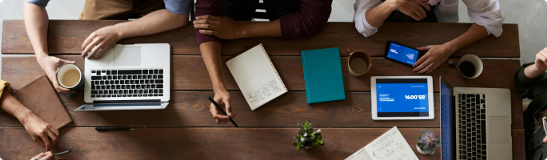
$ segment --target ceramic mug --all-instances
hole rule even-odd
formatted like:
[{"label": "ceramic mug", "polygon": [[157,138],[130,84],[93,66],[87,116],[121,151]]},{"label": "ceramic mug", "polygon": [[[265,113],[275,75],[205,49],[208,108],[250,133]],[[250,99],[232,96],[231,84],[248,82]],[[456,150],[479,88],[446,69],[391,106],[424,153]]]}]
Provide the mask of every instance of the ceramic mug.
[{"label": "ceramic mug", "polygon": [[[73,64],[65,64],[63,65],[57,69],[56,75],[57,81],[62,87],[72,90],[79,90],[83,88],[85,82],[84,77],[79,67]],[[67,97],[72,98],[73,96],[71,92],[67,92]]]},{"label": "ceramic mug", "polygon": [[350,73],[354,76],[361,76],[365,74],[370,70],[371,66],[372,65],[370,56],[366,53],[362,51],[353,51],[349,48],[346,50],[349,55],[348,62],[348,69]]},{"label": "ceramic mug", "polygon": [[478,77],[482,73],[483,69],[483,64],[480,58],[477,56],[473,54],[467,54],[463,56],[462,56],[458,62],[457,63],[451,60],[449,62],[449,66],[450,66],[458,70],[459,75],[464,77],[468,79],[474,79]]}]

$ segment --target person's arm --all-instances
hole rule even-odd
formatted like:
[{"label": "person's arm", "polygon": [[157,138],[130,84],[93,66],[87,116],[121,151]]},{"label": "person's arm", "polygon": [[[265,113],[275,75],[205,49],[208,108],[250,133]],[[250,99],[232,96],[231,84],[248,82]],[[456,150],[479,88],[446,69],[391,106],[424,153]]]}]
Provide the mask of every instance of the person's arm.
[{"label": "person's arm", "polygon": [[[496,0],[462,0],[468,8],[470,20],[476,22],[466,32],[455,39],[441,45],[433,45],[422,47],[418,47],[419,50],[426,51],[428,52],[414,64],[414,70],[412,71],[422,74],[428,74],[445,62],[449,56],[458,50],[483,38],[491,34],[498,37],[502,34],[502,23],[504,18],[499,6],[499,2]],[[456,0],[454,3],[458,3]]]},{"label": "person's arm", "polygon": [[[38,63],[44,71],[49,79],[52,83],[57,92],[65,93],[71,91],[59,85],[56,78],[56,71],[59,66],[65,63],[70,63],[74,64],[74,61],[69,61],[61,59],[48,55],[47,40],[48,21],[49,21],[47,13],[44,7],[37,4],[30,3],[28,2],[24,2],[24,18],[26,30],[32,46],[34,50],[36,57]],[[77,91],[72,91],[70,92],[74,93]]]},{"label": "person's arm", "polygon": [[518,90],[521,97],[524,98],[534,99],[537,95],[535,94],[539,93],[541,94],[547,92],[547,84],[545,81],[547,78],[547,73],[544,72],[547,70],[547,48],[545,48],[536,54],[535,63],[531,63],[525,64],[515,73],[514,80],[516,89]]},{"label": "person's arm", "polygon": [[17,118],[21,122],[32,139],[41,145],[46,147],[46,151],[49,151],[52,147],[56,145],[59,134],[58,130],[54,128],[49,124],[38,117],[31,111],[23,105],[10,93],[8,89],[2,89],[4,90],[1,95],[0,104],[1,104],[0,109]]},{"label": "person's arm", "polygon": [[90,36],[86,39],[82,45],[82,49],[83,51],[81,55],[84,57],[96,59],[100,58],[103,54],[115,45],[117,41],[125,38],[132,37],[154,34],[170,30],[184,26],[189,22],[189,14],[176,14],[164,9],[160,9],[148,14],[145,16],[136,20],[117,24],[112,26],[106,26],[90,34]]},{"label": "person's arm", "polygon": [[320,1],[310,0],[303,0],[300,6],[300,10],[294,13],[280,17],[278,20],[267,22],[236,22],[229,18],[222,16],[205,14],[196,17],[197,21],[194,21],[194,27],[199,30],[199,34],[216,36],[221,39],[236,39],[254,37],[282,37],[287,40],[308,37],[312,36],[320,32],[327,22],[330,15],[332,0],[324,0]]}]

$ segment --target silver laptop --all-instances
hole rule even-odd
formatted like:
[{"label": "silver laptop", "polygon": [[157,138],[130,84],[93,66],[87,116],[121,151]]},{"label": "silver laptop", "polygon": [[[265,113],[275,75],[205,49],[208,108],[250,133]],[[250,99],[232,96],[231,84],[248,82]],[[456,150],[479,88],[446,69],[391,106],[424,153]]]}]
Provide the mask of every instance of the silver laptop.
[{"label": "silver laptop", "polygon": [[512,159],[511,115],[511,94],[509,89],[503,88],[452,87],[447,81],[440,77],[441,100],[441,124],[442,156],[442,160],[453,159],[473,159],[508,160]]},{"label": "silver laptop", "polygon": [[168,105],[170,98],[170,46],[166,43],[149,43],[151,44],[116,45],[104,54],[102,58],[95,60],[85,59],[85,77],[84,96],[85,104],[74,110],[76,111],[94,111],[117,110],[141,110],[164,109]]}]

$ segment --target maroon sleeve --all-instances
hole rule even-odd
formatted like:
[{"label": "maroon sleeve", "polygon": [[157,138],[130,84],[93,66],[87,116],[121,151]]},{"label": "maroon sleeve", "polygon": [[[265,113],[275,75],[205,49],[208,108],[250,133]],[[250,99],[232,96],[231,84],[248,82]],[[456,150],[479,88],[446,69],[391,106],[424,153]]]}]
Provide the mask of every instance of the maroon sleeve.
[{"label": "maroon sleeve", "polygon": [[[195,16],[208,15],[220,16],[224,16],[223,4],[223,0],[198,0],[195,4]],[[204,35],[200,33],[199,32],[200,29],[195,29],[195,31],[198,47],[201,43],[211,41],[216,41],[220,42],[220,39],[215,36],[205,35]]]},{"label": "maroon sleeve", "polygon": [[301,0],[300,10],[298,12],[280,17],[280,24],[282,35],[285,40],[301,38],[308,37],[312,36],[320,32],[327,23],[330,16],[331,10],[332,0]]}]

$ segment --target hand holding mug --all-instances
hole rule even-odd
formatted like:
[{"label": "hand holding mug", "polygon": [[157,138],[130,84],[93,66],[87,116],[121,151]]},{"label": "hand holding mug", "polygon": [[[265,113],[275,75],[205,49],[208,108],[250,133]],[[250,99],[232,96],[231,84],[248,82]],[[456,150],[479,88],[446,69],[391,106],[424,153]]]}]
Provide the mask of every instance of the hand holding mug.
[{"label": "hand holding mug", "polygon": [[54,87],[57,92],[65,93],[70,92],[75,93],[76,91],[75,90],[71,91],[71,90],[61,86],[58,82],[57,80],[56,71],[59,67],[65,64],[75,64],[75,61],[70,61],[51,56],[45,56],[41,57],[37,57],[38,62],[41,67],[46,73],[47,76],[52,83]]},{"label": "hand holding mug", "polygon": [[72,94],[73,94],[78,90],[82,89],[84,86],[84,77],[79,67],[73,64],[65,64],[58,68],[56,74],[56,80],[58,81],[60,86],[73,90],[75,92],[67,92],[67,96],[72,99]]}]

